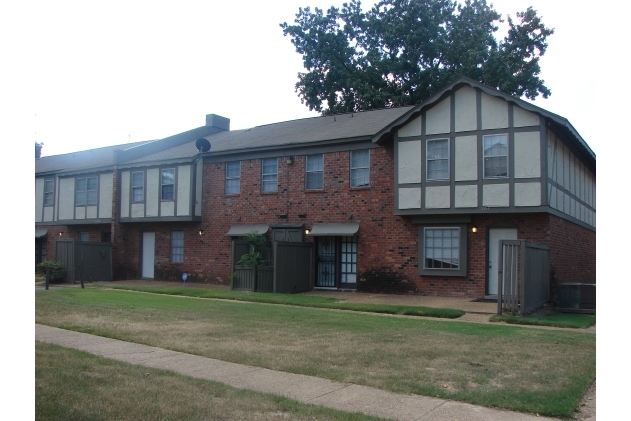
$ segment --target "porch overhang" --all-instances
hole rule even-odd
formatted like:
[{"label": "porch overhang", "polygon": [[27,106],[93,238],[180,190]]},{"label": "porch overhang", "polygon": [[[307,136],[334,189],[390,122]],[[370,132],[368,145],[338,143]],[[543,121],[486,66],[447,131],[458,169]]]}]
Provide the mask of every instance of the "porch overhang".
[{"label": "porch overhang", "polygon": [[263,235],[267,233],[269,229],[269,224],[251,224],[247,225],[232,225],[229,231],[224,235],[234,237],[244,236],[249,233],[256,232],[260,235]]},{"label": "porch overhang", "polygon": [[314,224],[308,236],[356,236],[359,229],[359,223],[350,222],[352,223],[318,223]]},{"label": "porch overhang", "polygon": [[36,228],[35,231],[35,238],[41,238],[45,236],[47,234],[48,230],[49,229],[40,228]]}]

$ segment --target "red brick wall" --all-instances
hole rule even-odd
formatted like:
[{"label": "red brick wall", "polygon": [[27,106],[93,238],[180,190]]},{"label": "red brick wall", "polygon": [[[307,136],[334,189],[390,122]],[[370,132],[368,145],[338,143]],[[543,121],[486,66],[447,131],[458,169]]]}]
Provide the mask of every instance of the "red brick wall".
[{"label": "red brick wall", "polygon": [[[394,216],[393,165],[393,150],[390,146],[370,150],[370,188],[350,188],[350,151],[324,154],[324,189],[320,191],[305,191],[305,156],[295,156],[292,166],[279,157],[277,193],[261,193],[261,159],[241,160],[241,193],[237,195],[224,195],[225,163],[208,163],[204,165],[203,204],[203,222],[177,223],[140,223],[116,225],[115,246],[115,279],[139,277],[142,231],[156,232],[155,278],[180,281],[181,272],[187,272],[191,281],[229,284],[232,238],[224,236],[234,224],[264,224],[303,223],[309,230],[315,223],[360,222],[358,242],[358,291],[476,297],[484,296],[486,290],[487,246],[488,229],[495,224],[502,223],[517,227],[519,239],[552,245],[551,266],[558,279],[574,280],[580,272],[595,274],[595,233],[549,214],[502,214],[474,216],[471,225],[479,228],[477,233],[468,232],[468,277],[422,277],[418,275],[418,226],[411,223],[411,217]],[[170,232],[174,230],[182,230],[185,234],[183,263],[170,263]],[[199,230],[205,231],[203,237],[198,234]]]}]

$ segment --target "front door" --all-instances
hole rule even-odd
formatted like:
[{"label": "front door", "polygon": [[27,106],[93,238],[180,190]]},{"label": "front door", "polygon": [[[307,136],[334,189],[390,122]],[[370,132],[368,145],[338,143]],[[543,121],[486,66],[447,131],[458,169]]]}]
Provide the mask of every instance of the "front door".
[{"label": "front door", "polygon": [[497,295],[498,291],[499,248],[499,240],[517,240],[517,229],[513,228],[493,228],[489,229],[488,258],[488,270],[487,295]]},{"label": "front door", "polygon": [[357,237],[347,236],[349,237],[318,237],[317,242],[317,254],[316,258],[317,264],[316,287],[335,288],[346,288],[355,289],[357,284]]},{"label": "front door", "polygon": [[143,232],[142,253],[142,278],[154,278],[154,267],[155,245],[155,232]]},{"label": "front door", "polygon": [[335,237],[319,237],[317,241],[318,244],[317,249],[317,254],[316,258],[317,262],[317,266],[316,287],[336,288],[336,246]]}]

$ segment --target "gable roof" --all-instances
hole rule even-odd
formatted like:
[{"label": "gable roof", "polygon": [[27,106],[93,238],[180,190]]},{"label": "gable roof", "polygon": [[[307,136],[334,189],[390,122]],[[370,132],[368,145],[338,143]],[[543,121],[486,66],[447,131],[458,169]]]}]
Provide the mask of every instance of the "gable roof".
[{"label": "gable roof", "polygon": [[371,140],[375,143],[382,144],[391,138],[395,131],[420,115],[422,111],[435,105],[443,99],[460,88],[465,85],[476,88],[489,95],[503,99],[516,105],[523,109],[540,115],[543,117],[569,140],[576,151],[582,155],[586,160],[595,166],[596,157],[594,153],[585,141],[567,119],[537,106],[466,77],[461,77],[425,101],[415,106],[406,114],[398,118],[392,122],[386,127],[378,132]]},{"label": "gable roof", "polygon": [[[243,152],[312,145],[329,142],[333,143],[357,140],[369,140],[378,132],[394,120],[407,113],[414,107],[408,106],[359,112],[307,118],[258,126],[248,129],[227,131],[205,136],[211,144],[211,150],[204,155],[219,155]],[[198,154],[194,140],[187,143],[128,161],[124,164],[134,164],[158,161],[190,159]]]}]

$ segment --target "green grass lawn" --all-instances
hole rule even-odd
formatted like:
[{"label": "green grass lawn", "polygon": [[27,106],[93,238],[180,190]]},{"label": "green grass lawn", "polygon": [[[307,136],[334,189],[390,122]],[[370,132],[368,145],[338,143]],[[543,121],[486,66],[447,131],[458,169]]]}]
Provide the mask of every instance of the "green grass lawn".
[{"label": "green grass lawn", "polygon": [[64,421],[158,420],[162,421],[177,420],[197,421],[208,420],[237,421],[254,419],[259,420],[277,420],[282,419],[328,421],[347,421],[380,420],[361,414],[351,414],[319,406],[304,404],[286,398],[250,391],[240,390],[215,382],[191,378],[167,371],[138,366],[110,360],[79,351],[48,344],[36,342],[35,379],[35,411],[37,420]]},{"label": "green grass lawn", "polygon": [[180,287],[151,287],[117,286],[113,289],[119,289],[154,293],[159,294],[184,296],[202,298],[212,298],[261,303],[280,304],[309,307],[335,309],[391,314],[445,318],[457,318],[464,315],[464,311],[455,309],[435,308],[419,306],[355,303],[348,303],[329,297],[309,296],[294,294],[261,293],[241,291],[184,288]]},{"label": "green grass lawn", "polygon": [[503,322],[511,324],[533,325],[542,326],[547,326],[567,328],[586,328],[596,324],[596,316],[593,314],[569,313],[554,312],[550,314],[527,316],[495,315],[491,317],[490,321],[495,322]]},{"label": "green grass lawn", "polygon": [[365,385],[392,391],[442,397],[487,406],[568,418],[595,375],[595,335],[582,332],[526,329],[514,326],[389,317],[369,314],[229,301],[209,300],[89,288],[36,292],[36,322],[49,325],[255,366],[331,379],[335,381]]}]

